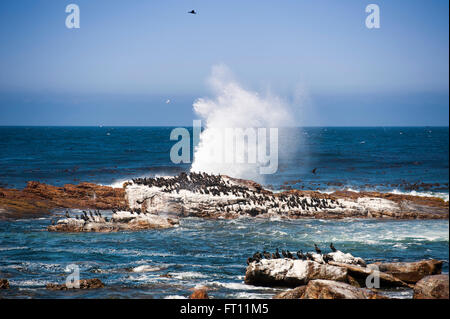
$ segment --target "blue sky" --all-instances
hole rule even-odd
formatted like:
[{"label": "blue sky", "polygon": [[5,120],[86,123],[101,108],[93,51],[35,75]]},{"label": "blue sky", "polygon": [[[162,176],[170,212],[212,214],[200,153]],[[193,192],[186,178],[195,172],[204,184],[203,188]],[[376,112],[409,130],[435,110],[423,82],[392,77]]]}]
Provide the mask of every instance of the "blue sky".
[{"label": "blue sky", "polygon": [[[352,125],[356,126],[423,125],[448,125],[449,103],[448,87],[449,67],[449,6],[448,1],[402,0],[392,1],[334,0],[238,1],[143,1],[139,0],[121,1],[108,0],[30,1],[0,1],[0,125],[189,125],[195,116],[192,112],[192,103],[196,98],[210,95],[205,81],[214,64],[226,64],[246,88],[259,91],[267,88],[288,100],[293,100],[298,87],[307,95],[307,103],[295,114],[302,125]],[[65,27],[65,6],[70,3],[78,4],[81,11],[81,29],[70,30]],[[381,12],[381,28],[368,30],[365,26],[365,7],[370,3],[379,4]],[[191,9],[197,9],[198,15],[186,14]],[[173,102],[164,104],[168,97]]]}]

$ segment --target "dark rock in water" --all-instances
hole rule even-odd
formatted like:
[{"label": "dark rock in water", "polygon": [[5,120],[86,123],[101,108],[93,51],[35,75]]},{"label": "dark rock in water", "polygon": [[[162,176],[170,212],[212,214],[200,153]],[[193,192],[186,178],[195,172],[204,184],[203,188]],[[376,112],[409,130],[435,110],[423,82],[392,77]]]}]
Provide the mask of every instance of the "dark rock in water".
[{"label": "dark rock in water", "polygon": [[64,284],[51,284],[51,283],[46,285],[46,289],[51,290],[58,290],[79,289],[93,289],[104,288],[104,284],[103,283],[100,279],[96,278],[92,279],[83,279],[79,281],[79,288],[73,287],[74,288],[69,288]]},{"label": "dark rock in water", "polygon": [[10,288],[9,281],[6,279],[0,279],[0,289],[8,289]]},{"label": "dark rock in water", "polygon": [[414,288],[414,294],[413,299],[449,299],[449,275],[433,275],[431,276],[424,277],[424,278],[417,282]]},{"label": "dark rock in water", "polygon": [[305,285],[284,291],[274,296],[273,299],[301,299],[305,291],[307,286]]},{"label": "dark rock in water", "polygon": [[311,280],[305,288],[303,294],[301,298],[304,299],[388,299],[388,298],[375,293],[368,289],[358,288],[350,285],[346,283],[333,281],[329,280]]},{"label": "dark rock in water", "polygon": [[200,287],[202,288],[198,288],[194,289],[194,290],[190,296],[189,299],[209,299],[209,297],[207,293],[207,289],[204,287]]},{"label": "dark rock in water", "polygon": [[380,271],[390,274],[399,279],[405,282],[410,283],[415,283],[427,276],[440,274],[441,273],[443,261],[440,261],[433,259],[429,260],[425,260],[414,262],[405,262],[383,263],[376,263],[367,266],[370,268],[373,265],[377,266]]}]

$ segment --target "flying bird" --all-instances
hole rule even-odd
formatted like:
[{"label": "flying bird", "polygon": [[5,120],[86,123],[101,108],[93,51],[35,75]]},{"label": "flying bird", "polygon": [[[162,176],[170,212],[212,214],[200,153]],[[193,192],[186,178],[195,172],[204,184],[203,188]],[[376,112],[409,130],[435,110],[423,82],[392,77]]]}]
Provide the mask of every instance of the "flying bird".
[{"label": "flying bird", "polygon": [[189,11],[188,13],[192,14],[196,14],[198,13],[194,10]]}]

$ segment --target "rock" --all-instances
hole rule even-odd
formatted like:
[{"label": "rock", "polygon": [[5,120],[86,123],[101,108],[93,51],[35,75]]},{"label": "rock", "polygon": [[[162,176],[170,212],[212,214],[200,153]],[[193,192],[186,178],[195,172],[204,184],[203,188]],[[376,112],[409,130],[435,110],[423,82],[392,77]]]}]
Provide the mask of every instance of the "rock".
[{"label": "rock", "polygon": [[46,289],[53,290],[58,290],[79,289],[93,289],[104,288],[104,285],[100,279],[96,278],[92,279],[85,279],[79,280],[79,288],[74,287],[70,288],[67,287],[66,284],[53,284],[51,283],[46,285]]},{"label": "rock", "polygon": [[[132,214],[129,212],[122,211],[114,214],[110,221],[100,220],[98,217],[96,221],[90,221],[86,222],[82,219],[70,218],[65,218],[58,221],[56,225],[51,225],[47,227],[47,230],[51,232],[106,232],[129,231],[134,231],[152,229],[163,229],[173,227],[179,223],[179,219],[151,214]],[[127,218],[123,217],[125,215],[129,216]]]},{"label": "rock", "polygon": [[273,299],[300,299],[303,295],[306,289],[306,285],[305,285],[284,291],[274,296]]},{"label": "rock", "polygon": [[0,279],[0,289],[8,289],[10,288],[9,281],[6,279]]},{"label": "rock", "polygon": [[209,297],[207,293],[207,289],[204,287],[200,287],[202,288],[198,288],[194,289],[194,290],[190,296],[189,299],[209,299]]},{"label": "rock", "polygon": [[327,256],[332,258],[332,261],[342,263],[355,265],[359,265],[365,267],[366,263],[363,259],[359,257],[355,257],[349,253],[342,253],[344,252],[337,250],[339,251],[328,253]]},{"label": "rock", "polygon": [[375,293],[368,289],[354,287],[346,283],[333,281],[329,280],[312,280],[307,285],[301,298],[304,299],[388,299],[385,297]]},{"label": "rock", "polygon": [[432,275],[440,274],[441,273],[443,261],[440,261],[433,259],[429,260],[425,260],[414,262],[405,262],[383,263],[375,263],[367,266],[370,268],[378,267],[380,271],[390,274],[399,279],[408,283],[415,283],[427,276]]},{"label": "rock", "polygon": [[449,275],[433,275],[431,276],[427,276],[417,282],[414,288],[414,294],[413,299],[449,299]]},{"label": "rock", "polygon": [[[328,264],[347,269],[348,275],[350,276],[347,280],[348,283],[352,282],[356,280],[359,284],[359,286],[364,287],[366,286],[366,280],[368,276],[374,274],[375,270],[367,267],[363,267],[356,265],[341,263],[330,261]],[[404,287],[413,288],[409,284],[391,275],[382,272],[378,272],[380,280],[380,288],[395,287]]]},{"label": "rock", "polygon": [[245,283],[260,286],[276,286],[295,287],[306,284],[309,281],[315,279],[326,279],[338,281],[345,281],[347,278],[347,269],[326,264],[321,264],[314,261],[295,260],[284,258],[282,259],[263,259],[258,262],[253,262],[248,265],[244,279]]}]

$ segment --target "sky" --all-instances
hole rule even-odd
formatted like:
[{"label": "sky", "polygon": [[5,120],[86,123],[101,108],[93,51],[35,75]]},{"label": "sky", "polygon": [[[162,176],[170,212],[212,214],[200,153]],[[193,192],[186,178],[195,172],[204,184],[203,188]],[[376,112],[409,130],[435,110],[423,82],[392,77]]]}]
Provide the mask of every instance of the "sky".
[{"label": "sky", "polygon": [[[292,104],[296,123],[305,126],[448,126],[449,106],[449,1],[403,0],[389,1],[361,0],[209,1],[76,0],[66,1],[40,0],[0,1],[0,125],[163,125],[191,125],[195,116],[191,104],[198,98],[212,95],[206,81],[214,65],[225,64],[245,88],[259,92],[269,90]],[[72,2],[80,7],[80,29],[68,29],[65,25],[66,16],[65,7]],[[372,2],[380,6],[380,29],[367,29],[365,7]],[[194,8],[198,15],[187,14]]]}]

